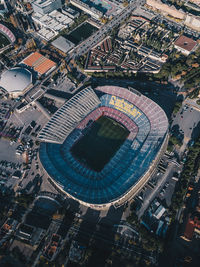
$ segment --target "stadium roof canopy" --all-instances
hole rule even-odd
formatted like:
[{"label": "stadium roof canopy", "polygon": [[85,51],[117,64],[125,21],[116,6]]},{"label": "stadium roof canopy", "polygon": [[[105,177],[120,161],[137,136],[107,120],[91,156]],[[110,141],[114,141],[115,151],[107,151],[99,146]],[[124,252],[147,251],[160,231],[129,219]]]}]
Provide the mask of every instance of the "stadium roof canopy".
[{"label": "stadium roof canopy", "polygon": [[32,75],[30,71],[24,68],[20,67],[17,67],[13,68],[4,72],[1,76],[0,81],[0,87],[1,87],[7,91],[8,93],[15,92],[22,92],[28,87],[29,87],[32,82]]},{"label": "stadium roof canopy", "polygon": [[83,118],[88,115],[91,110],[97,107],[100,103],[99,99],[91,88],[87,88],[77,94],[68,101],[54,114],[50,120],[45,126],[40,133],[38,137],[41,141],[56,143],[63,143],[66,138],[74,129]]}]

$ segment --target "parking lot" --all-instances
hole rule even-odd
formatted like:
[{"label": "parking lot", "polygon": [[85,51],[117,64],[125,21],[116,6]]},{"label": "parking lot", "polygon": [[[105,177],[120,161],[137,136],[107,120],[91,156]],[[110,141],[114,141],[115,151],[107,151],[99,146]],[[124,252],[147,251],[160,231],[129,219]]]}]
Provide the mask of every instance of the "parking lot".
[{"label": "parking lot", "polygon": [[183,131],[185,137],[189,138],[193,137],[192,134],[193,130],[197,125],[199,121],[200,113],[199,111],[188,105],[184,105],[177,114],[173,121],[172,125],[172,129],[174,125],[179,125],[179,129],[182,131]]},{"label": "parking lot", "polygon": [[13,187],[13,189],[18,182],[22,174],[20,170],[22,166],[23,162],[23,158],[16,155],[15,151],[17,143],[14,143],[10,146],[10,141],[1,138],[0,141],[0,178],[1,176],[0,183],[2,184],[6,184],[7,187]]},{"label": "parking lot", "polygon": [[200,114],[200,110],[195,109],[192,105],[187,104],[183,104],[182,107],[176,115],[173,120],[173,122],[171,128],[171,132],[179,138],[182,139],[183,144],[182,145],[179,151],[177,151],[181,156],[186,147],[189,143],[191,144],[196,139],[200,132],[199,120]]},{"label": "parking lot", "polygon": [[[18,144],[14,143],[11,145],[9,140],[8,140],[1,138],[0,141],[0,161],[2,160],[6,160],[11,162],[18,163],[18,162],[20,163],[22,162],[22,158],[17,156],[15,152],[16,148]],[[6,150],[6,154],[5,152]]]},{"label": "parking lot", "polygon": [[30,108],[21,113],[14,112],[11,117],[10,116],[9,122],[12,122],[18,125],[18,126],[22,126],[26,125],[28,126],[33,120],[37,122],[37,124],[39,124],[43,126],[47,121],[46,117],[39,111],[33,107]]},{"label": "parking lot", "polygon": [[[38,148],[35,143],[35,139],[37,134],[41,128],[47,121],[46,117],[40,112],[33,107],[32,107],[21,113],[15,112],[11,114],[7,121],[6,125],[3,130],[1,139],[0,140],[0,165],[1,183],[5,184],[10,187],[15,188],[15,190],[21,190],[27,187],[27,192],[39,187],[41,182],[34,180],[39,168],[37,160],[38,160]],[[18,174],[17,172],[18,168],[20,165],[20,170]],[[26,162],[26,166],[24,165]]]},{"label": "parking lot", "polygon": [[162,200],[166,199],[165,200],[168,207],[169,206],[171,202],[171,198],[175,188],[175,185],[178,179],[174,178],[174,174],[179,171],[180,171],[181,167],[173,160],[167,156],[165,154],[161,160],[161,161],[158,166],[158,170],[157,171],[147,184],[142,190],[135,198],[135,200],[137,204],[137,213],[139,217],[141,217],[150,204],[155,198],[159,198]]},{"label": "parking lot", "polygon": [[58,78],[57,82],[53,84],[53,88],[55,88],[57,90],[62,91],[67,93],[71,93],[75,90],[76,86],[76,85],[65,76],[61,76],[63,77]]}]

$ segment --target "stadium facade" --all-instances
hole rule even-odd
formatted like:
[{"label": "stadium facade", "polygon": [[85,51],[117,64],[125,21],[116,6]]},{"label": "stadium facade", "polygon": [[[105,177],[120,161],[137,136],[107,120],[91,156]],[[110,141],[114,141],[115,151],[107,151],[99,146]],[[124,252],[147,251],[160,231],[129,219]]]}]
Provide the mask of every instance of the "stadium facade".
[{"label": "stadium facade", "polygon": [[13,43],[17,40],[16,39],[14,35],[5,25],[1,24],[0,25],[0,33],[1,33],[7,37],[11,43]]},{"label": "stadium facade", "polygon": [[[111,86],[102,86],[95,89],[87,88],[78,93],[63,105],[51,118],[41,131],[38,137],[41,142],[40,147],[40,160],[50,179],[61,191],[83,204],[96,209],[102,209],[110,207],[112,204],[116,207],[121,205],[131,198],[135,196],[148,181],[153,173],[161,157],[166,149],[168,141],[168,120],[165,113],[158,104],[135,90],[129,90],[121,87]],[[74,157],[72,152],[72,148],[83,136],[87,134],[89,128],[93,127],[94,123],[102,116],[110,118],[124,127],[128,130],[128,136],[116,152],[100,171],[96,171]]]}]

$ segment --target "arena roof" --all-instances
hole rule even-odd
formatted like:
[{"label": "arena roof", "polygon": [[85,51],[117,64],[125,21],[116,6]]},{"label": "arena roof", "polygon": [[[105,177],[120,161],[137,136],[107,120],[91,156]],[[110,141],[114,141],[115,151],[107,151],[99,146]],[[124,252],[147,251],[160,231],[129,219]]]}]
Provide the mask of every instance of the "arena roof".
[{"label": "arena roof", "polygon": [[[105,86],[96,88],[95,93],[89,88],[85,89],[76,95],[72,102],[68,101],[64,106],[57,111],[57,117],[53,116],[40,133],[40,140],[43,133],[43,141],[46,134],[49,139],[40,145],[40,160],[49,175],[58,186],[69,195],[82,203],[92,206],[102,206],[108,203],[114,203],[128,194],[134,188],[140,188],[142,179],[147,175],[155,162],[160,151],[166,143],[166,139],[168,128],[168,120],[163,110],[154,102],[145,96],[130,91],[124,88],[113,86]],[[130,134],[115,154],[100,172],[90,169],[80,162],[72,155],[71,150],[72,146],[87,132],[87,128],[102,115],[112,118],[129,129]],[[59,145],[55,143],[54,134],[59,135],[56,131],[62,133]],[[89,104],[86,100],[90,94],[94,97],[93,104]],[[72,103],[74,109],[70,109],[71,113],[66,112]],[[65,120],[59,122],[59,115]],[[75,110],[81,104],[81,109]],[[57,125],[60,125],[59,130]],[[53,140],[50,140],[51,135]],[[70,129],[68,132],[68,125]]]},{"label": "arena roof", "polygon": [[22,63],[33,68],[33,69],[41,75],[45,74],[46,73],[52,69],[56,67],[56,63],[37,52],[35,52],[31,54],[22,61]]},{"label": "arena roof", "polygon": [[18,67],[14,67],[16,68],[13,68],[4,72],[1,76],[0,81],[0,87],[4,88],[7,92],[15,92],[22,91],[28,87],[32,82],[32,75],[30,71],[24,68]]}]

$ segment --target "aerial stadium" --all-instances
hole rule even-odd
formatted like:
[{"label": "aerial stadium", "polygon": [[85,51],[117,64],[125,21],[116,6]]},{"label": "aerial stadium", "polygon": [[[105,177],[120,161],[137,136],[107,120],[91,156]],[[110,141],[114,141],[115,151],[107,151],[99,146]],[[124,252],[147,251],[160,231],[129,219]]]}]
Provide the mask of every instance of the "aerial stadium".
[{"label": "aerial stadium", "polygon": [[7,27],[2,24],[0,24],[0,53],[1,53],[11,45],[9,44],[13,44],[16,40],[15,36],[14,35]]},{"label": "aerial stadium", "polygon": [[40,161],[52,182],[63,192],[68,196],[91,208],[98,209],[109,208],[112,204],[116,207],[120,206],[138,193],[151,177],[161,157],[166,149],[168,141],[168,120],[165,113],[160,106],[134,89],[130,90],[121,87],[113,86],[102,86],[95,89],[87,88],[79,92],[64,104],[50,119],[40,132],[37,138],[41,141],[40,148]]}]

